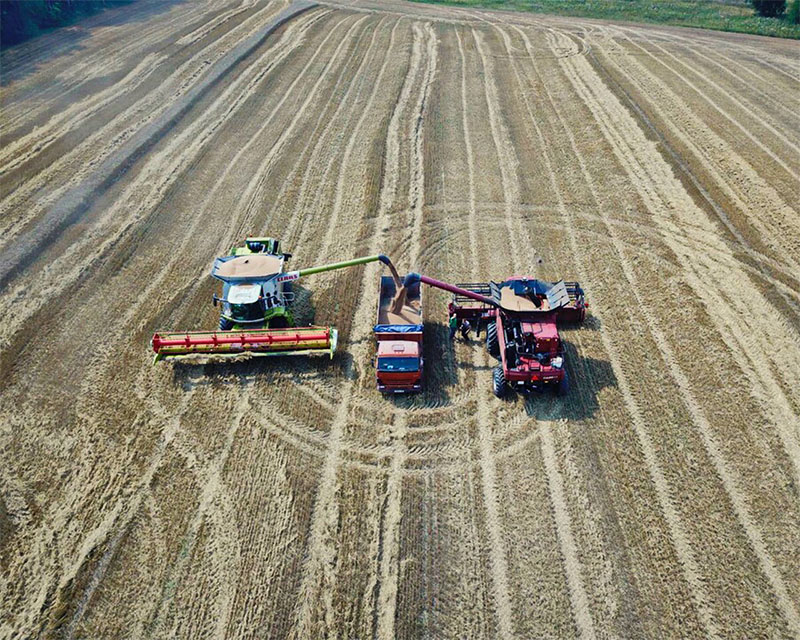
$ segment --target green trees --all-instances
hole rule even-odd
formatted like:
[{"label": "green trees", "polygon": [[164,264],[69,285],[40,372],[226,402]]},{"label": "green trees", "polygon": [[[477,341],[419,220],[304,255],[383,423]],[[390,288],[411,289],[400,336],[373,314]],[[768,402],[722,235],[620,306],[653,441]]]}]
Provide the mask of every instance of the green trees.
[{"label": "green trees", "polygon": [[758,15],[765,17],[780,17],[785,13],[786,7],[786,0],[751,0],[752,3]]},{"label": "green trees", "polygon": [[45,30],[69,24],[81,18],[94,13],[104,8],[132,1],[131,0],[3,0],[0,4],[0,47],[5,48],[34,36]]},{"label": "green trees", "polygon": [[793,0],[792,4],[789,9],[787,16],[787,18],[791,24],[800,24],[800,0]]}]

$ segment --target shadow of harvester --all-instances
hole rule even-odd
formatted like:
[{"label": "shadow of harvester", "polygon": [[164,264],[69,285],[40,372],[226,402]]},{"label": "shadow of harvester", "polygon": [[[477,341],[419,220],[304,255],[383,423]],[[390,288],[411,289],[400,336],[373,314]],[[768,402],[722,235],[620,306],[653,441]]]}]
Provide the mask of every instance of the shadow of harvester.
[{"label": "shadow of harvester", "polygon": [[565,341],[565,352],[566,367],[569,377],[569,391],[560,397],[550,389],[528,395],[525,399],[525,410],[528,415],[537,419],[552,421],[559,420],[578,421],[593,417],[599,408],[598,395],[602,389],[617,386],[617,381],[611,365],[608,361],[580,356],[574,344]]}]

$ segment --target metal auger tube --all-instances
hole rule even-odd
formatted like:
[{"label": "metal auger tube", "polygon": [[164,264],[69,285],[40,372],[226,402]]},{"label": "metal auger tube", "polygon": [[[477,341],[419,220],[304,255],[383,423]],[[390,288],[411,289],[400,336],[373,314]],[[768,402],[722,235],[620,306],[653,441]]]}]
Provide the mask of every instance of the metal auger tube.
[{"label": "metal auger tube", "polygon": [[496,308],[499,307],[498,303],[493,299],[463,288],[416,273],[411,273],[406,276],[404,284],[407,287],[418,281],[433,287],[437,288],[478,301]]},{"label": "metal auger tube", "polygon": [[389,267],[398,285],[402,283],[394,266],[389,258],[381,253],[376,255],[368,256],[340,262],[288,272],[280,275],[276,278],[277,282],[293,281],[305,276],[369,263],[371,262],[380,261]]}]

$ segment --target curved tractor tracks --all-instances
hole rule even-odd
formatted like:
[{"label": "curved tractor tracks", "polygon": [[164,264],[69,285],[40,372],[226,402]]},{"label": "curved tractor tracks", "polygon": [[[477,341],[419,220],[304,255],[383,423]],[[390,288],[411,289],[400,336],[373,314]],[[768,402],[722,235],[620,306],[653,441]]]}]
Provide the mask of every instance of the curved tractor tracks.
[{"label": "curved tractor tracks", "polygon": [[[366,0],[349,4],[251,0],[165,4],[143,0],[90,19],[84,32],[56,31],[2,54],[0,173],[0,563],[0,637],[519,637],[792,637],[800,635],[800,302],[798,74],[786,44],[758,38]],[[303,285],[302,320],[339,326],[342,345],[336,359],[274,359],[151,365],[146,342],[154,328],[213,326],[208,263],[250,232],[279,235],[299,266],[382,251],[398,265],[452,281],[500,279],[513,274],[581,280],[592,308],[584,327],[564,329],[572,391],[562,399],[545,393],[499,401],[490,392],[492,361],[479,340],[448,342],[444,294],[426,289],[426,389],[416,397],[382,398],[374,388],[372,325],[380,268],[375,265],[310,277]]]}]

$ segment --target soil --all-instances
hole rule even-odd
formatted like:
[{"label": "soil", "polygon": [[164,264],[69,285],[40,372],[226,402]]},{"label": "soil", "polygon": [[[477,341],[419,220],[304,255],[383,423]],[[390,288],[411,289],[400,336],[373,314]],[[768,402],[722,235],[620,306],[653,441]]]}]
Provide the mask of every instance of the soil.
[{"label": "soil", "polygon": [[[318,5],[257,0],[175,2],[139,0],[1,52],[0,123],[0,637],[7,638],[288,638],[800,637],[800,101],[796,44],[752,36],[373,0]],[[336,358],[271,358],[153,366],[148,342],[154,330],[212,330],[218,321],[210,264],[250,234],[278,237],[298,264],[320,264],[384,252],[403,268],[451,282],[501,281],[514,275],[579,281],[591,308],[583,326],[562,328],[570,392],[494,398],[491,358],[481,344],[448,341],[446,294],[427,289],[423,393],[388,399],[375,391],[373,328],[381,263],[309,276],[294,290],[312,322],[340,330]]]}]

